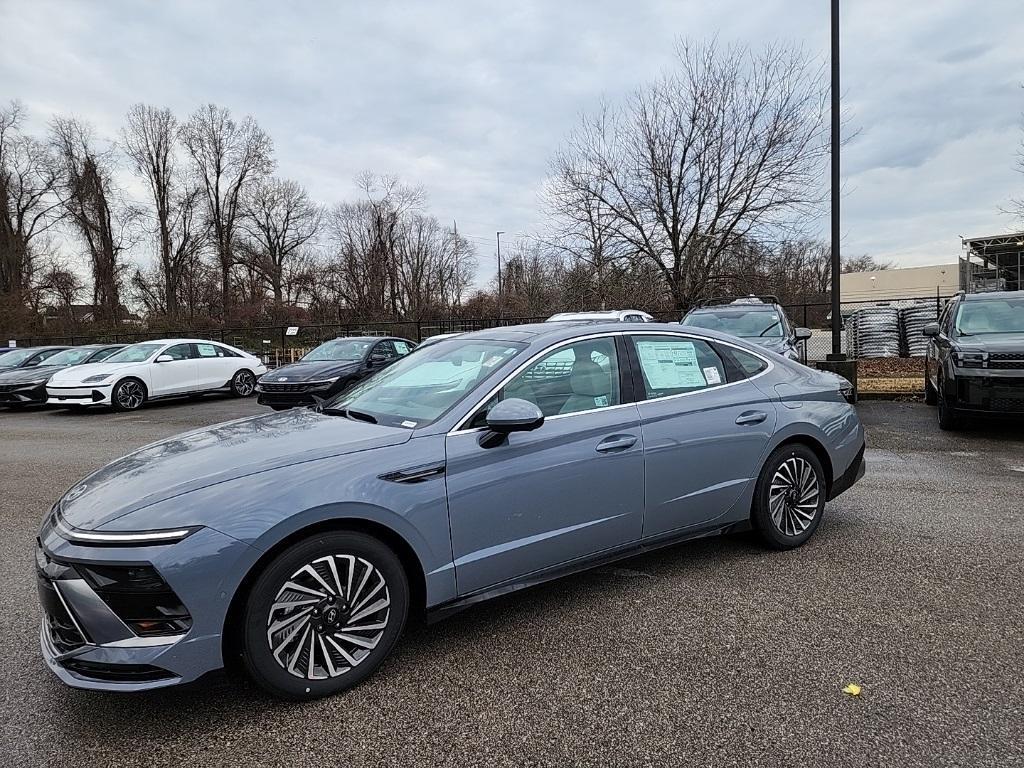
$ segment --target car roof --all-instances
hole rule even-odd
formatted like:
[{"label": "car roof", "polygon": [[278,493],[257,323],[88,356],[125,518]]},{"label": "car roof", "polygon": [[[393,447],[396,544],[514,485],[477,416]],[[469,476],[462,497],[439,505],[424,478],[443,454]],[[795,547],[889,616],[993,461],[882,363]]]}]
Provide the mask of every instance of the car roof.
[{"label": "car roof", "polygon": [[325,340],[327,341],[351,340],[353,341],[377,341],[390,340],[411,341],[403,337],[393,336],[339,336],[332,339]]},{"label": "car roof", "polygon": [[779,305],[760,302],[762,303],[732,303],[698,307],[691,310],[686,314],[707,313],[712,313],[722,311],[779,311]]},{"label": "car roof", "polygon": [[500,327],[469,332],[460,335],[459,340],[503,341],[542,345],[564,340],[606,333],[648,334],[663,332],[676,334],[683,333],[687,335],[736,343],[736,337],[708,329],[692,327],[684,327],[677,323],[662,323],[626,324],[616,321],[598,322],[576,321],[551,321],[547,322]]},{"label": "car roof", "polygon": [[996,291],[970,294],[964,294],[961,298],[966,301],[980,301],[988,299],[1001,299],[1017,297],[1024,298],[1024,291]]}]

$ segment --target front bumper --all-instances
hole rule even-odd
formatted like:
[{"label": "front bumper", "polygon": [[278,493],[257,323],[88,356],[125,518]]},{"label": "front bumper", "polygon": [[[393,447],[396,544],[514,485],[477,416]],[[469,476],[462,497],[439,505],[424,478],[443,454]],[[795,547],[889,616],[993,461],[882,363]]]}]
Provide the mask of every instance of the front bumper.
[{"label": "front bumper", "polygon": [[85,385],[74,387],[56,387],[46,386],[47,403],[52,405],[67,406],[111,405],[112,384],[101,384],[90,386]]},{"label": "front bumper", "polygon": [[[191,682],[223,666],[222,635],[228,606],[237,586],[232,566],[251,549],[245,544],[207,527],[174,544],[136,547],[79,545],[69,542],[45,527],[37,551],[37,583],[43,615],[40,636],[41,653],[49,669],[66,684],[79,688],[110,691],[138,691]],[[151,566],[185,606],[191,619],[191,628],[178,634],[145,636],[128,626],[80,575],[82,566],[117,567]]]},{"label": "front bumper", "polygon": [[1007,414],[1024,416],[1024,372],[1017,370],[987,370],[967,373],[964,369],[957,369],[956,376],[947,382],[946,393],[947,403],[958,411],[980,414]]},{"label": "front bumper", "polygon": [[311,385],[300,382],[283,384],[277,383],[265,383],[261,381],[256,385],[257,400],[258,404],[276,407],[292,407],[307,406],[315,404],[314,396],[323,399],[332,397],[344,388],[346,382],[336,382],[326,385]]},{"label": "front bumper", "polygon": [[47,393],[45,383],[16,385],[6,385],[0,386],[0,406],[7,405],[18,405],[41,404],[47,402]]}]

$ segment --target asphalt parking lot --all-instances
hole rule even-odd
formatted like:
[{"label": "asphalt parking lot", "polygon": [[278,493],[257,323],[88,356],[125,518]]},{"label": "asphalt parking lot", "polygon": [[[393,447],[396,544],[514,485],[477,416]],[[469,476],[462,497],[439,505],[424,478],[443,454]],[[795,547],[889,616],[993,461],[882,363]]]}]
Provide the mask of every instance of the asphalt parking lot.
[{"label": "asphalt parking lot", "polygon": [[[84,474],[135,447],[187,429],[261,411],[254,401],[211,398],[200,402],[166,403],[131,413],[0,412],[0,612],[4,685],[0,686],[0,743],[8,765],[320,764],[383,765],[563,765],[1024,766],[1024,428],[1004,425],[954,435],[938,432],[932,409],[916,403],[867,402],[859,406],[868,430],[868,475],[827,509],[822,526],[808,545],[791,553],[767,553],[746,536],[697,541],[501,599],[429,627],[414,627],[376,677],[344,696],[301,705],[272,701],[244,681],[224,681],[186,690],[123,697],[69,690],[49,674],[39,657],[32,547],[39,518],[66,488]],[[863,687],[858,698],[841,693],[850,681]]]}]

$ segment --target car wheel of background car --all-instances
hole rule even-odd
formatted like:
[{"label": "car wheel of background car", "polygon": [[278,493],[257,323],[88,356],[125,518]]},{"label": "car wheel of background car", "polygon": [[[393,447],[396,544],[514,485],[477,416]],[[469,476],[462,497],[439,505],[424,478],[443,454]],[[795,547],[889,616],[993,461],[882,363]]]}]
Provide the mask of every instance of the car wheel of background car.
[{"label": "car wheel of background car", "polygon": [[937,394],[926,373],[924,387],[924,400],[927,405],[937,405]]},{"label": "car wheel of background car", "polygon": [[941,430],[948,431],[952,431],[958,429],[960,425],[960,421],[954,409],[949,406],[947,399],[943,393],[944,389],[940,380],[940,388],[937,394],[937,407],[938,423]]},{"label": "car wheel of background car", "polygon": [[236,372],[231,381],[230,387],[233,395],[237,397],[247,397],[251,395],[255,388],[255,377],[253,373],[245,368]]},{"label": "car wheel of background car", "polygon": [[287,699],[304,700],[326,696],[351,688],[372,674],[391,651],[404,628],[409,606],[409,586],[399,558],[385,545],[371,536],[354,532],[333,532],[315,535],[286,549],[261,573],[249,593],[244,614],[242,648],[245,665],[252,678],[268,692]]},{"label": "car wheel of background car", "polygon": [[139,379],[127,378],[117,383],[113,389],[111,398],[114,409],[118,411],[129,411],[138,409],[143,405],[146,399],[145,386]]},{"label": "car wheel of background car", "polygon": [[826,499],[825,475],[819,460],[813,451],[804,444],[794,443],[781,446],[772,453],[763,466],[755,491],[752,517],[756,528],[765,544],[776,549],[790,549],[801,545],[812,536],[820,522]]}]

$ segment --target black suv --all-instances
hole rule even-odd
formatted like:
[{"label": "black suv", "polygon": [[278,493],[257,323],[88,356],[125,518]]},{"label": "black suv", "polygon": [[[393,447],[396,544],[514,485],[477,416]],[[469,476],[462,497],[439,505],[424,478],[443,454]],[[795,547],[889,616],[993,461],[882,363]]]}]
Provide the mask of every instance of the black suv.
[{"label": "black suv", "polygon": [[382,369],[412,351],[416,345],[407,339],[392,337],[338,337],[314,348],[297,361],[269,372],[260,379],[256,387],[259,403],[280,410],[297,406],[314,404],[316,398],[328,399],[354,383]]},{"label": "black suv", "polygon": [[812,333],[810,329],[794,326],[787,317],[777,298],[773,296],[748,296],[739,298],[730,297],[710,299],[682,317],[681,325],[714,330],[736,336],[797,361],[801,360],[799,343],[811,337]]},{"label": "black suv", "polygon": [[946,305],[938,321],[925,326],[923,332],[929,339],[925,365],[925,399],[928,404],[937,405],[939,425],[944,430],[956,429],[966,415],[1024,415],[1024,292],[993,292],[972,295],[959,294]]}]

